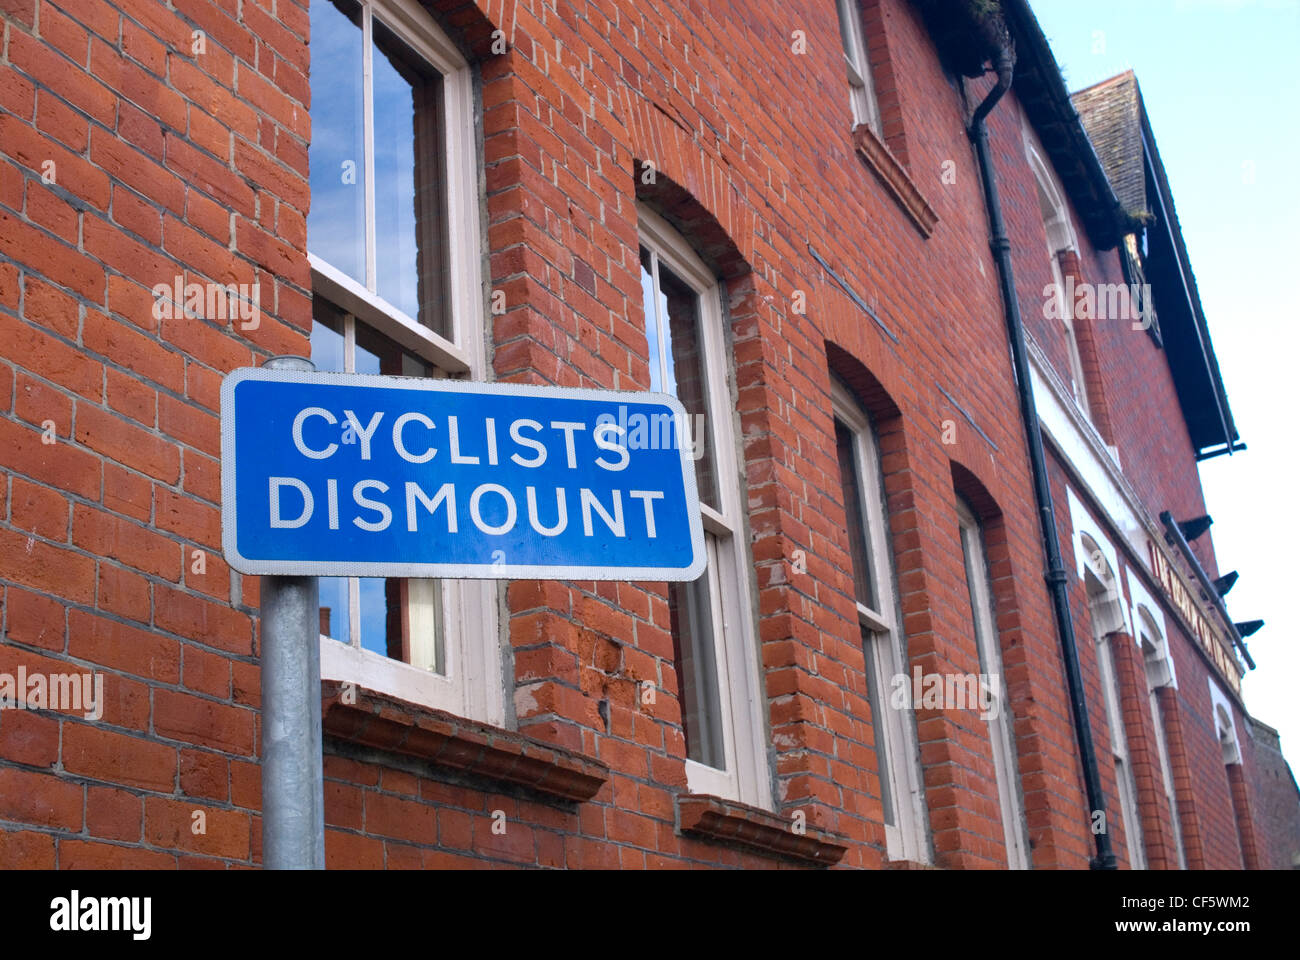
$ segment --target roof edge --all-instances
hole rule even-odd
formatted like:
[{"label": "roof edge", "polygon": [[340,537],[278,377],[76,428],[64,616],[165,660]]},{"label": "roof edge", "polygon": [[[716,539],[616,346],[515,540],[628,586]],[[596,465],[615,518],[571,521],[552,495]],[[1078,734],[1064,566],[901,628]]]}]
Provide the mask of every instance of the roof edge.
[{"label": "roof edge", "polygon": [[1118,199],[1071,99],[1059,64],[1042,29],[1027,0],[1000,0],[1017,49],[1017,71],[1015,83],[1018,97],[1072,200],[1094,246],[1104,250],[1115,248],[1127,233],[1139,228],[1141,220],[1129,214]]},{"label": "roof edge", "polygon": [[1188,303],[1195,322],[1207,374],[1213,387],[1222,417],[1224,430],[1223,449],[1207,453],[1212,447],[1204,446],[1196,450],[1197,458],[1204,459],[1241,449],[1240,436],[1233,417],[1198,288],[1178,216],[1166,169],[1163,163],[1142,94],[1140,84],[1135,78],[1138,110],[1144,150],[1155,176],[1155,186],[1168,213],[1167,226],[1183,271]]}]

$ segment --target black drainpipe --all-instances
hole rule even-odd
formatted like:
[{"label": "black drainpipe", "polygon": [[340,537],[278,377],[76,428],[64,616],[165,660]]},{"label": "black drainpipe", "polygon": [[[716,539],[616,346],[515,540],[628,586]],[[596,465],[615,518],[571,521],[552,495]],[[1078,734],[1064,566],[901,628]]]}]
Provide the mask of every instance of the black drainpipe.
[{"label": "black drainpipe", "polygon": [[[977,152],[991,228],[991,246],[997,265],[1007,327],[1012,348],[1022,419],[1024,424],[1047,563],[1045,579],[1050,590],[1065,669],[1073,721],[1092,820],[1099,811],[1105,824],[1105,804],[1086,704],[1067,590],[1067,576],[1062,560],[1038,417],[1034,400],[1024,336],[1010,256],[1010,245],[1004,224],[985,122],[986,118],[1011,85],[1015,59],[1011,46],[1003,45],[996,59],[997,83],[974,112],[968,133]],[[1117,869],[1108,829],[1094,834],[1096,853],[1090,864],[1091,869]]]}]

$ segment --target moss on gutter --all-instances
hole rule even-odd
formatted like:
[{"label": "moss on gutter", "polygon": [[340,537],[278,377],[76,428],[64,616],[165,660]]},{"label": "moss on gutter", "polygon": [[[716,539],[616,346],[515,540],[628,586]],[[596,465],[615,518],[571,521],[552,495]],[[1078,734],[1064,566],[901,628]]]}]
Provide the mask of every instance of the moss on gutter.
[{"label": "moss on gutter", "polygon": [[999,51],[1010,42],[1010,34],[1001,0],[914,0],[947,66],[955,72],[968,77],[976,77],[986,73],[986,63],[995,58]]}]

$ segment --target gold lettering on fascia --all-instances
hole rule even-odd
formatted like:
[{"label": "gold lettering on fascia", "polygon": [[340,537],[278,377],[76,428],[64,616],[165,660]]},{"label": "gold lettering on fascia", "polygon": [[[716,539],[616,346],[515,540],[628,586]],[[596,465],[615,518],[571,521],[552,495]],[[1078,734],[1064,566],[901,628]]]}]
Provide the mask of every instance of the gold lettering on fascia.
[{"label": "gold lettering on fascia", "polygon": [[1167,557],[1154,541],[1149,541],[1149,546],[1153,571],[1167,598],[1191,628],[1196,640],[1215,665],[1218,671],[1236,693],[1240,691],[1240,674],[1237,665],[1226,649],[1224,640],[1202,613],[1193,593],[1185,584]]}]

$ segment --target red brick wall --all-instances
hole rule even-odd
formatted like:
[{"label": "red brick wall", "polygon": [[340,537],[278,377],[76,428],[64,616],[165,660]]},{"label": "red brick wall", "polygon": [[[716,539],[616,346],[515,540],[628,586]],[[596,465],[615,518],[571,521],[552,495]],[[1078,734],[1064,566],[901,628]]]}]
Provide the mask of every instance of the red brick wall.
[{"label": "red brick wall", "polygon": [[1281,751],[1276,730],[1256,722],[1253,733],[1253,747],[1258,775],[1253,811],[1257,820],[1256,835],[1260,840],[1260,854],[1268,869],[1293,869],[1300,860],[1300,795],[1291,769]]},{"label": "red brick wall", "polygon": [[[271,353],[302,352],[310,318],[305,243],[307,111],[306,12],[281,2],[279,20],[250,2],[237,22],[232,4],[131,2],[38,3],[12,0],[3,4],[5,55],[0,74],[0,313],[5,362],[0,368],[6,507],[3,531],[5,624],[0,671],[64,672],[93,666],[104,672],[107,706],[98,724],[70,715],[5,711],[0,728],[0,818],[14,825],[5,849],[23,851],[17,862],[69,865],[186,866],[252,862],[258,855],[257,741],[256,583],[232,573],[220,558],[217,394],[222,373]],[[155,320],[150,288],[179,276],[189,280],[261,284],[260,327],[246,331],[199,320]],[[206,53],[192,53],[195,29],[206,31]],[[206,814],[206,834],[190,831],[194,811]],[[41,443],[46,424],[58,443]]]},{"label": "red brick wall", "polygon": [[[910,4],[884,0],[871,10],[890,141],[939,220],[928,240],[854,150],[834,5],[760,2],[721,15],[694,4],[603,2],[533,9],[507,0],[428,4],[478,66],[481,82],[487,276],[509,307],[490,322],[497,379],[632,389],[649,387],[637,260],[637,189],[692,240],[725,284],[777,811],[847,837],[846,867],[879,867],[886,854],[830,414],[830,372],[843,376],[877,418],[910,662],[930,671],[978,672],[954,509],[954,464],[996,508],[990,559],[1035,867],[1084,867],[1092,846],[1050,608],[986,220],[961,102]],[[306,0],[2,0],[5,58],[0,64],[0,550],[5,613],[0,671],[103,669],[108,705],[98,724],[73,715],[7,711],[0,719],[0,865],[248,866],[260,862],[257,580],[230,571],[220,559],[217,395],[221,374],[277,353],[307,353],[311,285],[305,246],[310,49]],[[676,833],[673,798],[685,791],[684,748],[665,588],[656,584],[515,582],[507,590],[518,730],[607,763],[611,778],[590,802],[574,805],[424,767],[339,738],[326,741],[327,860],[331,866],[770,866],[789,862]],[[917,717],[936,864],[989,868],[1005,863],[986,728],[973,712],[947,711]],[[192,319],[154,321],[150,286],[176,277],[262,284],[259,328]],[[1013,98],[994,114],[994,138],[1024,290],[1042,289],[1031,265],[1045,247],[1033,230]],[[1172,454],[1141,481],[1154,498],[1196,487]],[[810,243],[898,337],[888,338],[813,260]],[[1234,825],[1206,813],[1210,865],[1225,863]],[[1209,760],[1199,728],[1188,722],[1188,760],[1198,772]],[[1224,777],[1205,809],[1232,810]],[[660,687],[652,709],[634,697],[644,679]],[[1116,388],[1117,429],[1128,444],[1123,388]],[[653,190],[635,177],[649,161],[659,173]],[[511,44],[502,56],[488,49],[498,26]],[[790,52],[794,30],[805,31],[808,54]],[[43,423],[53,421],[58,443],[41,444]],[[40,182],[47,159],[56,161],[56,183]],[[807,574],[793,573],[794,551],[807,554]],[[193,30],[205,31],[206,53],[193,53]],[[793,311],[795,290],[807,293],[807,314]],[[1177,440],[1178,418],[1153,422]],[[509,824],[504,836],[490,829],[499,809]]]}]

